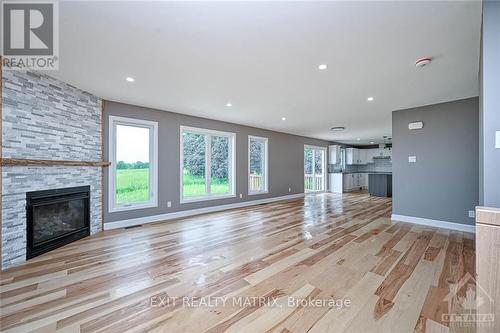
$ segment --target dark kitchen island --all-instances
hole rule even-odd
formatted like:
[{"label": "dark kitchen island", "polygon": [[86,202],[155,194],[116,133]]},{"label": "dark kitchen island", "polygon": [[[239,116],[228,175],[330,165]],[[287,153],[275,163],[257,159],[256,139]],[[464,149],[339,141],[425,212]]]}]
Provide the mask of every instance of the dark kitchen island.
[{"label": "dark kitchen island", "polygon": [[369,176],[369,181],[368,188],[370,196],[387,197],[392,197],[392,173],[369,173],[368,178]]}]

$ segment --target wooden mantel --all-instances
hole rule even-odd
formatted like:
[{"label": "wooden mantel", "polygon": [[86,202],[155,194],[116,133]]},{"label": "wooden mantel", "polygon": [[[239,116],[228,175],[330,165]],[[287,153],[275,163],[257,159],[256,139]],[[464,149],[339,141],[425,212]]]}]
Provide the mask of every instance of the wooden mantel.
[{"label": "wooden mantel", "polygon": [[2,166],[77,166],[100,167],[107,167],[112,163],[103,161],[82,161],[60,160],[50,160],[28,159],[4,158],[0,159]]}]

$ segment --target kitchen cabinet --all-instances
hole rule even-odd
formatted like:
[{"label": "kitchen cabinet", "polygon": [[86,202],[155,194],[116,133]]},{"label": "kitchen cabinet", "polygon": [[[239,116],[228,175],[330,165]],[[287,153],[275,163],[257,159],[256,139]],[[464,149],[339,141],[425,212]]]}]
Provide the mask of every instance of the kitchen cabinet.
[{"label": "kitchen cabinet", "polygon": [[343,191],[346,192],[357,191],[363,188],[367,188],[368,184],[368,180],[367,175],[366,173],[345,173],[347,174],[343,174]]},{"label": "kitchen cabinet", "polygon": [[346,164],[349,165],[353,165],[357,164],[357,149],[353,148],[347,148],[346,151]]},{"label": "kitchen cabinet", "polygon": [[343,192],[349,192],[351,190],[352,184],[351,178],[351,174],[343,174]]},{"label": "kitchen cabinet", "polygon": [[346,164],[349,165],[357,165],[366,164],[366,154],[363,149],[351,148],[347,148],[346,151]]},{"label": "kitchen cabinet", "polygon": [[368,187],[368,173],[362,173],[360,174],[361,180],[360,185],[363,189],[367,189]]},{"label": "kitchen cabinet", "polygon": [[392,158],[392,148],[381,149],[383,148],[368,149],[346,148],[346,165],[365,165],[370,163],[374,163],[374,157],[377,158],[383,157],[386,158]]},{"label": "kitchen cabinet", "polygon": [[343,178],[343,174],[341,173],[330,173],[329,176],[329,191],[335,193],[343,193],[344,191]]},{"label": "kitchen cabinet", "polygon": [[328,147],[328,160],[329,164],[340,164],[341,162],[341,157],[340,146],[336,145],[332,145]]},{"label": "kitchen cabinet", "polygon": [[359,159],[360,163],[358,164],[364,165],[368,164],[367,157],[367,149],[359,149]]}]

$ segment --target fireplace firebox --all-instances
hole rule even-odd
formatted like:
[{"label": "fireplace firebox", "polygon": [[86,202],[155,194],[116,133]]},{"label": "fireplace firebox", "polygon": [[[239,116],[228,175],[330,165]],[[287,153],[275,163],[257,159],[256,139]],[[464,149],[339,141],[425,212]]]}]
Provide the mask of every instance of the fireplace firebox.
[{"label": "fireplace firebox", "polygon": [[27,206],[27,259],[29,259],[82,238],[90,235],[90,186],[76,187],[29,192],[26,194]]}]

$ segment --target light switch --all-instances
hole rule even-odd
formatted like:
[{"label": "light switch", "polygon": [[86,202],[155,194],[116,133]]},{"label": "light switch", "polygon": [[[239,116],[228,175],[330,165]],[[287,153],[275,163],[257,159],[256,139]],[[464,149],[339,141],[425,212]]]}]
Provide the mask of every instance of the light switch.
[{"label": "light switch", "polygon": [[411,163],[416,163],[416,156],[408,156],[408,162]]},{"label": "light switch", "polygon": [[495,143],[496,141],[495,146],[496,149],[500,149],[500,131],[496,131],[496,133],[495,138],[496,136]]}]

